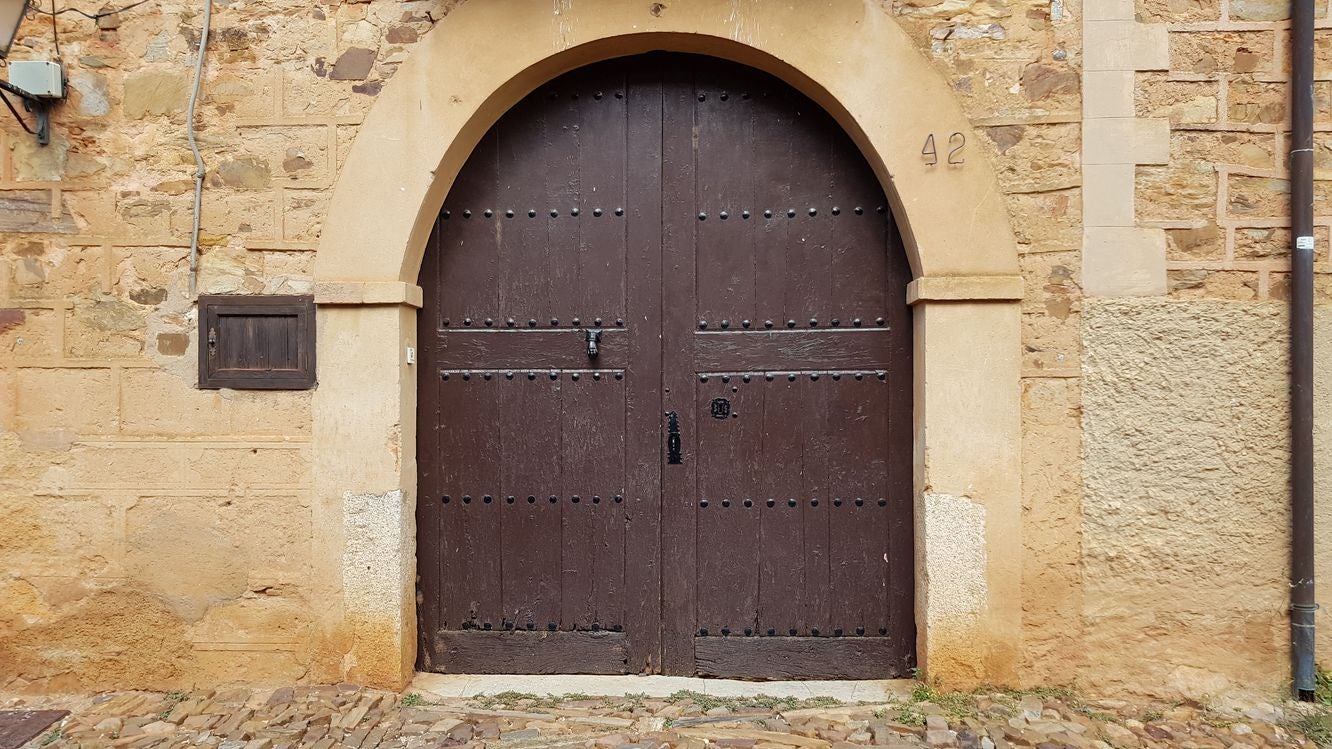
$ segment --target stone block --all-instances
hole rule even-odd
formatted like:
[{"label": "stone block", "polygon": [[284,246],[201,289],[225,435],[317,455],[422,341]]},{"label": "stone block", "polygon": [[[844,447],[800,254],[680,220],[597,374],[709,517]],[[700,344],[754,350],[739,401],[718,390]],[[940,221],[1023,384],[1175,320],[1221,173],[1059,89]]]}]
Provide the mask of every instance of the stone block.
[{"label": "stone block", "polygon": [[10,262],[9,294],[17,299],[58,299],[91,297],[103,287],[106,265],[105,251],[97,247],[64,247],[57,245],[30,244],[18,248]]},{"label": "stone block", "polygon": [[85,436],[112,433],[116,431],[118,419],[118,395],[111,370],[102,369],[61,369],[25,368],[17,371],[16,416],[16,428],[22,431],[44,432],[66,430]]},{"label": "stone block", "polygon": [[1024,248],[1026,252],[1058,252],[1079,246],[1081,241],[1081,229],[1080,222],[1082,203],[1079,189],[1074,189],[1007,195],[1006,199],[1016,239]]},{"label": "stone block", "polygon": [[[179,194],[168,194],[160,192],[124,191],[116,195],[117,228],[130,236],[148,239],[172,237],[174,216],[189,216],[192,211],[192,194],[187,194],[187,189],[182,189]],[[187,217],[185,221],[192,223]]]},{"label": "stone block", "polygon": [[102,117],[109,114],[111,108],[107,77],[103,74],[93,71],[78,71],[69,76],[70,87],[77,93],[76,104],[79,114],[91,117]]},{"label": "stone block", "polygon": [[303,444],[274,443],[270,445],[200,447],[182,446],[179,452],[183,481],[190,486],[237,487],[241,489],[308,489],[311,479],[310,447]]},{"label": "stone block", "polygon": [[116,293],[132,299],[137,295],[162,291],[178,295],[186,293],[188,288],[188,259],[189,251],[187,247],[141,247],[118,247],[113,250],[113,276]]},{"label": "stone block", "polygon": [[[361,114],[368,110],[369,104],[373,102],[373,98],[353,94],[349,83],[319,76],[308,67],[287,74],[281,104],[283,111],[291,115],[311,117],[317,116]],[[333,64],[328,62],[325,69]]]},{"label": "stone block", "polygon": [[1220,94],[1218,81],[1168,81],[1166,73],[1137,73],[1135,113],[1140,117],[1168,119],[1172,124],[1210,124],[1219,121],[1218,101]]},{"label": "stone block", "polygon": [[1183,299],[1218,299],[1240,301],[1252,301],[1262,297],[1259,273],[1251,271],[1185,269],[1168,272],[1169,293],[1172,298]]},{"label": "stone block", "polygon": [[246,129],[245,146],[247,152],[269,164],[272,177],[275,183],[280,184],[286,181],[318,182],[330,185],[333,177],[332,165],[333,155],[330,151],[330,126],[316,125],[297,127],[254,127]]},{"label": "stone block", "polygon": [[1086,164],[1083,169],[1083,213],[1085,225],[1090,227],[1105,226],[1131,227],[1135,225],[1134,214],[1134,177],[1135,167],[1131,164]]},{"label": "stone block", "polygon": [[1176,32],[1169,35],[1169,69],[1173,72],[1198,74],[1212,76],[1222,73],[1239,74],[1275,74],[1275,48],[1276,38],[1273,31],[1250,31],[1240,32],[1228,31],[1224,32]]},{"label": "stone block", "polygon": [[69,140],[53,131],[49,144],[43,146],[34,138],[23,138],[12,141],[10,147],[13,151],[14,177],[17,182],[41,181],[50,182],[58,182],[64,177],[70,146]]},{"label": "stone block", "polygon": [[1086,296],[1146,296],[1163,295],[1166,291],[1165,242],[1164,232],[1157,229],[1103,227],[1084,229],[1082,270],[1083,289]]},{"label": "stone block", "polygon": [[190,343],[190,337],[188,333],[171,333],[159,332],[155,338],[157,352],[164,356],[182,356],[187,353]]},{"label": "stone block", "polygon": [[1136,167],[1136,216],[1140,220],[1196,220],[1213,218],[1216,211],[1218,177],[1211,163],[1178,161],[1163,167]]},{"label": "stone block", "polygon": [[261,391],[230,390],[222,392],[222,397],[231,418],[229,433],[240,436],[265,436],[274,435],[300,437],[309,436],[311,427],[311,391]]},{"label": "stone block", "polygon": [[1142,24],[1130,19],[1124,20],[1084,21],[1084,71],[1107,71],[1164,70],[1170,68],[1170,60],[1166,26],[1162,24]]},{"label": "stone block", "polygon": [[1086,21],[1113,21],[1132,20],[1136,14],[1133,0],[1084,0],[1083,7],[1083,16]]},{"label": "stone block", "polygon": [[178,456],[172,450],[131,444],[120,445],[100,442],[91,444],[81,443],[65,444],[63,451],[43,453],[44,469],[31,476],[33,488],[49,492],[63,492],[83,490],[88,487],[142,489],[174,485],[178,484]]},{"label": "stone block", "polygon": [[116,505],[95,496],[65,496],[10,494],[0,497],[0,565],[31,578],[47,577],[66,578],[85,576],[112,577],[122,575],[124,550]]},{"label": "stone block", "polygon": [[52,216],[52,198],[49,190],[8,190],[0,190],[0,232],[17,232],[55,234],[70,234],[78,231],[78,226],[66,209],[61,211],[60,215]]},{"label": "stone block", "polygon": [[224,527],[216,511],[232,501],[226,497],[173,497],[155,496],[142,498],[127,510],[125,518],[126,549],[126,571],[136,584],[156,594],[187,622],[197,622],[212,606],[241,597],[249,588],[245,562],[239,555],[235,536],[243,529]]},{"label": "stone block", "polygon": [[0,350],[14,362],[59,356],[63,310],[31,307],[15,308],[0,307]]},{"label": "stone block", "polygon": [[262,293],[265,288],[262,256],[245,250],[228,247],[216,249],[203,254],[200,260],[198,286],[200,293],[219,294],[251,294]]},{"label": "stone block", "polygon": [[157,116],[177,115],[184,112],[189,94],[189,75],[184,70],[149,68],[136,71],[126,76],[123,83],[122,109],[124,116],[133,119]]},{"label": "stone block", "polygon": [[123,372],[122,431],[127,434],[142,435],[228,435],[231,431],[231,415],[229,405],[218,390],[198,390],[195,385],[169,373],[153,369],[133,369]]},{"label": "stone block", "polygon": [[[1281,0],[1230,0],[1230,16],[1233,20],[1246,21],[1281,21],[1289,18],[1290,4]],[[1319,7],[1320,15],[1325,15],[1327,9]]]},{"label": "stone block", "polygon": [[308,495],[297,494],[288,496],[266,496],[249,498],[245,501],[226,504],[218,509],[218,518],[234,537],[253,587],[276,586],[301,588],[310,584],[312,549],[314,544],[311,507]]},{"label": "stone block", "polygon": [[1132,70],[1088,70],[1083,73],[1084,94],[1082,100],[1082,110],[1084,118],[1095,118],[1112,117],[1121,118],[1134,116],[1135,74]]},{"label": "stone block", "polygon": [[1023,313],[1042,313],[1058,320],[1064,319],[1077,311],[1081,292],[1079,252],[1075,247],[1061,252],[1025,253],[1020,258],[1024,292],[1022,299]]},{"label": "stone block", "polygon": [[1079,320],[1077,313],[1067,313],[1062,318],[1038,312],[1023,315],[1023,357],[1022,362],[1024,374],[1039,377],[1041,372],[1052,372],[1066,374],[1077,369],[1080,357]]},{"label": "stone block", "polygon": [[1227,108],[1227,118],[1230,122],[1249,124],[1284,125],[1288,118],[1288,101],[1289,95],[1286,84],[1256,82],[1239,80],[1232,83],[1229,89]]},{"label": "stone block", "polygon": [[1169,161],[1170,128],[1167,119],[1149,119],[1108,118],[1083,121],[1083,164],[1163,164]]},{"label": "stone block", "polygon": [[303,241],[316,242],[319,238],[323,223],[331,196],[329,192],[321,190],[287,190],[284,195],[282,239],[293,241]]},{"label": "stone block", "polygon": [[1065,185],[1076,182],[1078,178],[1077,150],[1078,146],[1078,126],[1074,124],[1026,125],[1019,139],[995,158],[999,179],[1012,190],[1039,190],[1053,184]]},{"label": "stone block", "polygon": [[1261,169],[1275,169],[1285,158],[1284,153],[1278,153],[1276,138],[1273,134],[1263,133],[1185,131],[1173,131],[1171,135],[1171,153],[1173,162],[1180,165],[1192,162],[1199,168],[1213,168],[1213,164],[1233,164]]},{"label": "stone block", "polygon": [[1289,215],[1289,180],[1283,179],[1234,174],[1228,176],[1228,199],[1225,208],[1227,216],[1240,218],[1261,217],[1283,217]]},{"label": "stone block", "polygon": [[1167,246],[1167,261],[1224,260],[1226,255],[1226,241],[1225,232],[1214,223],[1209,223],[1197,228],[1166,230]]},{"label": "stone block", "polygon": [[[1234,257],[1238,260],[1263,260],[1288,258],[1293,244],[1290,229],[1280,227],[1248,228],[1242,227],[1235,230]],[[1315,264],[1324,264],[1328,260],[1329,240],[1328,227],[1316,226],[1314,231],[1315,239]]]},{"label": "stone block", "polygon": [[64,341],[66,355],[77,358],[92,359],[137,359],[143,352],[146,333],[146,314],[144,308],[128,300],[106,295],[90,298],[80,298],[66,315]]},{"label": "stone block", "polygon": [[1215,21],[1220,19],[1221,0],[1138,0],[1136,14],[1141,21],[1158,22],[1181,23]]}]

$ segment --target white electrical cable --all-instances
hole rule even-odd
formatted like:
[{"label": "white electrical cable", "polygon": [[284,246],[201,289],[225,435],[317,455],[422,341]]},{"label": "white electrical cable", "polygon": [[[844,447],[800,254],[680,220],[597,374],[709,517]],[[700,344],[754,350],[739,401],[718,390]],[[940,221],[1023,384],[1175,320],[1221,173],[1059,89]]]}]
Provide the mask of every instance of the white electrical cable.
[{"label": "white electrical cable", "polygon": [[201,217],[201,202],[203,183],[206,173],[205,166],[196,141],[195,124],[195,111],[202,78],[203,67],[209,35],[212,5],[212,0],[205,0],[201,34],[194,70],[194,80],[187,108],[187,137],[196,165],[193,208],[193,216],[189,263],[189,295],[191,299],[196,298],[198,266],[198,246]]}]

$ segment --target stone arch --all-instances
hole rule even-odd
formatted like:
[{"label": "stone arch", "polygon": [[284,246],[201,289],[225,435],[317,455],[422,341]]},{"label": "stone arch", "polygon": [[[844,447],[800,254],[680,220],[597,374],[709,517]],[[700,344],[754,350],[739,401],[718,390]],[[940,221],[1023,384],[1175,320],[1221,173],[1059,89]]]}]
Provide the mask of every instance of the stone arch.
[{"label": "stone arch", "polygon": [[489,0],[467,3],[443,18],[396,73],[365,121],[338,180],[319,248],[315,275],[322,281],[361,280],[414,282],[425,242],[448,188],[477,141],[504,112],[538,85],[574,68],[604,59],[660,49],[707,54],[750,65],[786,80],[829,111],[861,147],[891,198],[917,277],[1017,275],[1017,252],[993,170],[980,151],[971,148],[963,166],[927,165],[920,149],[931,132],[946,157],[948,136],[956,132],[978,142],[943,77],[922,57],[890,15],[864,0],[824,0],[796,3],[677,0],[654,12],[655,4],[622,1]]},{"label": "stone arch", "polygon": [[[1017,660],[1020,568],[1019,419],[1020,280],[1016,245],[993,169],[979,149],[966,146],[962,164],[946,164],[951,134],[979,143],[944,79],[915,48],[887,11],[866,0],[674,0],[663,4],[626,0],[472,0],[446,15],[395,74],[363,124],[334,190],[315,261],[316,300],[319,304],[319,385],[314,404],[315,491],[326,522],[342,545],[342,627],[352,628],[344,675],[368,683],[399,685],[410,675],[414,657],[415,375],[402,350],[415,345],[416,278],[431,227],[454,178],[481,137],[505,111],[540,84],[580,65],[658,49],[706,54],[746,64],[782,78],[829,111],[853,138],[881,180],[903,235],[915,278],[907,294],[915,305],[918,659],[926,669],[955,683],[1010,680]],[[927,165],[920,148],[933,133],[940,163]]]}]

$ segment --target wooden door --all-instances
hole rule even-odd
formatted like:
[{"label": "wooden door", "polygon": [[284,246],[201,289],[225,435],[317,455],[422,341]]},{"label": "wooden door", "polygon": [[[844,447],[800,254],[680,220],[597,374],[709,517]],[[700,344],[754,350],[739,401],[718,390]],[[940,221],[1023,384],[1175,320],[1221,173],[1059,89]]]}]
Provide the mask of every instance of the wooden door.
[{"label": "wooden door", "polygon": [[778,80],[741,66],[704,57],[660,54],[600,63],[559,78],[525,98],[487,134],[459,176],[436,225],[421,273],[426,302],[420,317],[418,564],[422,669],[458,672],[696,674],[753,678],[852,678],[904,676],[914,663],[911,495],[910,316],[903,296],[910,274],[879,184],[856,148],[825,112]]},{"label": "wooden door", "polygon": [[914,664],[910,311],[903,296],[911,275],[878,180],[848,137],[821,108],[773,77],[737,66],[700,61],[674,69],[664,108],[664,375],[667,409],[678,409],[684,455],[664,471],[664,555],[684,563],[666,578],[665,667],[670,671],[745,678],[876,678],[905,675]]},{"label": "wooden door", "polygon": [[650,670],[659,660],[660,598],[642,592],[659,590],[660,422],[660,200],[661,88],[639,65],[602,65],[567,75],[526,97],[485,136],[461,172],[438,219],[420,276],[425,295],[419,330],[418,533],[420,664],[423,669],[479,673],[623,673]]}]

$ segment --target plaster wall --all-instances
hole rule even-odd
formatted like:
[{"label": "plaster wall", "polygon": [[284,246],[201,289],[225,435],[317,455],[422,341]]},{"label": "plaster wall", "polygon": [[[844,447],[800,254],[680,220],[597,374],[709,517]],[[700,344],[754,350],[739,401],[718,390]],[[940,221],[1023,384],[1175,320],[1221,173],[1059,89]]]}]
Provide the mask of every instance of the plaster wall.
[{"label": "plaster wall", "polygon": [[[1083,450],[1084,640],[1088,655],[1085,666],[1103,684],[1153,683],[1169,693],[1194,697],[1219,694],[1239,683],[1261,692],[1275,692],[1288,677],[1288,507],[1287,320],[1285,304],[1132,299],[1087,301],[1084,306]],[[1328,445],[1332,394],[1332,309],[1321,308],[1317,317],[1317,449],[1321,455]],[[1332,513],[1327,502],[1317,504],[1321,543],[1327,542]],[[1326,595],[1332,557],[1319,556],[1320,595]],[[1332,478],[1332,466],[1320,461],[1317,480],[1321,499]],[[1116,651],[1123,642],[1135,642],[1131,659]],[[1320,651],[1332,643],[1327,631],[1320,632]]]},{"label": "plaster wall", "polygon": [[[431,142],[443,118],[403,138],[392,126],[413,108],[400,101],[366,116],[397,84],[436,106],[494,115],[522,91],[466,90],[472,70],[516,64],[494,37],[526,39],[523,53],[540,60],[607,32],[706,25],[733,43],[789,44],[790,58],[753,57],[798,77],[804,60],[862,83],[821,97],[850,126],[849,110],[896,113],[902,126],[855,133],[909,220],[916,272],[1010,274],[998,279],[919,278],[917,383],[918,601],[928,672],[954,687],[980,682],[1109,684],[1155,693],[1278,681],[1284,667],[1281,300],[1285,299],[1283,2],[1068,0],[827,0],[834,13],[780,0],[640,2],[538,4],[475,38],[459,21],[501,0],[218,3],[197,122],[206,163],[200,293],[316,293],[320,300],[321,387],[303,394],[195,390],[197,325],[186,277],[192,163],[182,125],[201,6],[181,0],[156,0],[96,26],[66,14],[57,23],[72,96],[56,113],[52,146],[41,149],[8,118],[0,128],[0,688],[47,691],[350,679],[392,686],[410,670],[412,513],[415,374],[398,355],[414,333],[412,244],[447,185],[434,166],[458,166],[484,118],[457,117],[461,147],[399,175],[337,189],[354,143]],[[918,153],[937,122],[936,143],[965,130],[971,168],[926,170]],[[1332,44],[1319,30],[1319,164],[1327,167]],[[1319,299],[1327,301],[1332,194],[1319,180]],[[15,58],[53,54],[46,18],[25,22]],[[366,217],[365,198],[383,184],[410,186],[417,198]],[[432,43],[440,49],[494,48],[444,65],[408,67]],[[900,35],[905,48],[840,43],[868,28]],[[1135,55],[1083,57],[1083,39],[1111,39]],[[998,225],[1016,241],[1017,269],[980,227]],[[1332,422],[1328,389],[1319,381],[1320,455]],[[515,79],[534,85],[573,57]],[[864,84],[899,63],[912,75]],[[396,242],[396,265],[366,260]],[[1320,469],[1319,512],[1332,483]]]}]

